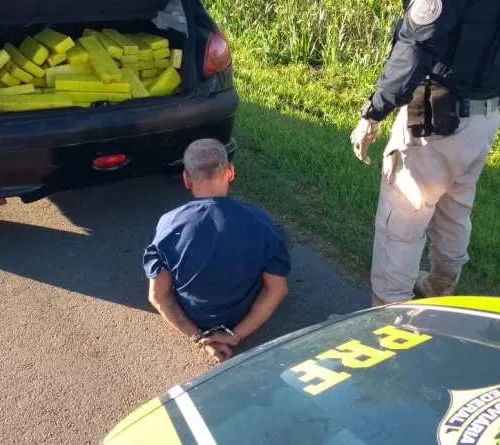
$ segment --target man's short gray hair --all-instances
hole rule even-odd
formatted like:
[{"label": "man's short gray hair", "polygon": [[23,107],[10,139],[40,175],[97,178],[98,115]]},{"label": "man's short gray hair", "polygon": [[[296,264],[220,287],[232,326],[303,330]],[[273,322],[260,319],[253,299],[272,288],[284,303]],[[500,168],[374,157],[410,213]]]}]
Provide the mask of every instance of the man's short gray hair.
[{"label": "man's short gray hair", "polygon": [[184,168],[193,180],[209,179],[215,176],[229,165],[228,156],[224,146],[221,142],[215,139],[200,139],[190,144],[184,154]]}]

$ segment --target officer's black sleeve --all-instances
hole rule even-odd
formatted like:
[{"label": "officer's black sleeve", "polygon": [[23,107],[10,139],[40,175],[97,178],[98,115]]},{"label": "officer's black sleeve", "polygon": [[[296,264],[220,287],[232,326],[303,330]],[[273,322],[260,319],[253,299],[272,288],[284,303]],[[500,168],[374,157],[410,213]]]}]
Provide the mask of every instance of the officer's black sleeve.
[{"label": "officer's black sleeve", "polygon": [[364,112],[363,117],[381,121],[386,117],[396,108],[407,104],[411,101],[413,93],[421,81],[432,72],[433,67],[437,61],[441,60],[447,48],[452,31],[459,21],[459,16],[464,7],[464,0],[415,0],[406,10],[402,24],[396,36],[396,41],[385,67],[384,73],[379,80],[377,90],[371,98],[371,106]]}]

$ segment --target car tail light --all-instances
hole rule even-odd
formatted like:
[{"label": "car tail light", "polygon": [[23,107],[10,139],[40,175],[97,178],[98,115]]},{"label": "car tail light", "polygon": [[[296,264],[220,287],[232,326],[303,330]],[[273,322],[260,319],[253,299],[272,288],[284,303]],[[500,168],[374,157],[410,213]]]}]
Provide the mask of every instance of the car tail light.
[{"label": "car tail light", "polygon": [[127,156],[123,154],[113,154],[99,157],[93,160],[93,168],[97,170],[115,170],[128,164],[129,160]]},{"label": "car tail light", "polygon": [[232,60],[229,46],[227,40],[221,32],[217,32],[210,35],[206,48],[203,73],[204,72],[205,77],[210,77],[227,69],[230,65]]}]

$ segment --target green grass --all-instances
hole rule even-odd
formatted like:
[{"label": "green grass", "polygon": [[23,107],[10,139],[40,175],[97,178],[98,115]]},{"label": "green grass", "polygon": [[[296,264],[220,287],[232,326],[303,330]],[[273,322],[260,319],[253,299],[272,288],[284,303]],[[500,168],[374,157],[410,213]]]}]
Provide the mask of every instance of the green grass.
[{"label": "green grass", "polygon": [[[336,246],[334,259],[366,279],[370,264],[373,229],[380,177],[380,157],[386,138],[382,137],[372,150],[372,166],[366,167],[354,158],[349,143],[349,134],[359,117],[359,108],[373,88],[387,53],[392,27],[399,11],[399,1],[357,0],[303,0],[266,1],[262,0],[211,0],[206,2],[231,41],[235,63],[236,84],[241,98],[236,134],[240,149],[237,158],[237,192],[265,207],[300,229],[319,235],[326,245]],[[500,187],[500,151],[497,144],[490,158],[479,186],[474,218],[474,229],[470,252],[471,261],[465,269],[459,292],[500,295],[500,236],[497,230],[500,213],[495,197]],[[390,122],[383,128],[387,136]]]}]

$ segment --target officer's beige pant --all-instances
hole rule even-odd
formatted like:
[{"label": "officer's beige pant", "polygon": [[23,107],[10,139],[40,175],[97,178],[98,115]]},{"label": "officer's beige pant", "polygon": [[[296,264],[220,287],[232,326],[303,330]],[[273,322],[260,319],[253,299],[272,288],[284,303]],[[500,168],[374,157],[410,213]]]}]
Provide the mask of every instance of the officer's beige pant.
[{"label": "officer's beige pant", "polygon": [[469,243],[471,228],[470,216],[474,201],[477,183],[493,142],[500,120],[497,110],[488,115],[475,115],[462,120],[456,133],[448,137],[436,136],[425,138],[413,138],[407,128],[407,110],[403,107],[395,121],[390,140],[384,154],[382,182],[376,221],[371,280],[374,294],[386,302],[396,302],[413,298],[413,291],[427,234],[430,240],[431,275],[429,281],[438,282],[443,288],[447,285],[451,287],[459,275],[462,267],[468,260],[467,249]]}]

